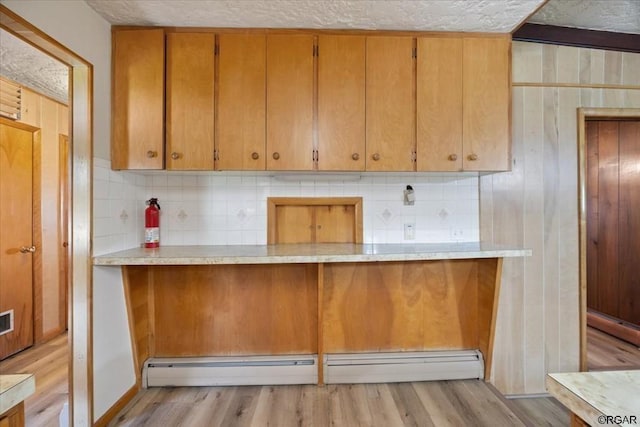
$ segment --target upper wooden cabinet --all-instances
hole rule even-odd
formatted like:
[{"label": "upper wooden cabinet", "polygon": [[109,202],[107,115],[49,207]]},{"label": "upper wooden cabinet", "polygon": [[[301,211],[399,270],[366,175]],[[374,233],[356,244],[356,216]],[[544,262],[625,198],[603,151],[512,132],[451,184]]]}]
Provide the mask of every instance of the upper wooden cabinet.
[{"label": "upper wooden cabinet", "polygon": [[217,153],[216,170],[264,170],[266,166],[265,146],[266,90],[266,36],[262,34],[221,34],[218,38],[219,53],[218,64],[218,84],[216,140]]},{"label": "upper wooden cabinet", "polygon": [[268,35],[266,52],[267,64],[267,99],[266,118],[267,170],[312,170],[314,165],[313,134],[314,112],[314,35]]},{"label": "upper wooden cabinet", "polygon": [[112,73],[112,127],[111,164],[113,169],[162,169],[164,154],[164,69],[165,53],[164,29],[146,29],[144,30],[119,30],[113,32],[112,43],[113,56]]},{"label": "upper wooden cabinet", "polygon": [[417,38],[417,82],[416,86],[417,120],[417,169],[421,171],[462,171],[463,145],[463,103],[462,62],[463,42],[462,38]]},{"label": "upper wooden cabinet", "polygon": [[413,37],[381,37],[373,36],[366,39],[366,169],[370,171],[414,171],[415,140],[414,79]]},{"label": "upper wooden cabinet", "polygon": [[485,171],[508,170],[510,165],[510,148],[509,125],[510,97],[509,62],[510,40],[506,38],[425,37],[417,39],[417,169],[423,171]]},{"label": "upper wooden cabinet", "polygon": [[167,38],[166,125],[166,166],[168,170],[214,170],[214,85],[215,35],[211,33],[168,33]]},{"label": "upper wooden cabinet", "polygon": [[492,171],[509,170],[511,159],[510,114],[510,64],[511,40],[508,36],[499,38],[464,38],[463,51],[463,128],[464,144],[463,169],[477,171]]},{"label": "upper wooden cabinet", "polygon": [[365,82],[366,60],[366,38],[362,36],[338,36],[320,35],[318,39],[318,73],[317,114],[318,126],[317,166],[319,170],[361,171],[365,169]]},{"label": "upper wooden cabinet", "polygon": [[112,168],[117,169],[157,169],[182,170],[377,171],[493,171],[510,170],[510,37],[506,35],[445,34],[389,35],[383,33],[374,35],[304,31],[288,32],[272,30],[221,30],[219,34],[206,30],[156,29],[142,30],[116,29],[113,34],[113,101]]}]

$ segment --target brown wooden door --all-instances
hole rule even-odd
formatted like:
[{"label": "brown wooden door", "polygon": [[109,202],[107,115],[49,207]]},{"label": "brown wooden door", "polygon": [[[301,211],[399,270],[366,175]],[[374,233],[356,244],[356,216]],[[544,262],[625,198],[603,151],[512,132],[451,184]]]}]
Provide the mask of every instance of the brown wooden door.
[{"label": "brown wooden door", "polygon": [[463,38],[463,131],[464,139],[463,169],[471,171],[489,171],[510,170],[510,165],[510,56],[511,38]]},{"label": "brown wooden door", "polygon": [[0,360],[33,344],[33,251],[33,235],[32,180],[34,131],[17,124],[8,124],[3,121],[0,125],[0,313],[11,313],[13,324],[13,330],[0,335]]},{"label": "brown wooden door", "polygon": [[164,158],[164,45],[164,29],[152,29],[150,30],[120,30],[113,32],[112,39],[113,78],[111,164],[113,169],[162,169]]},{"label": "brown wooden door", "polygon": [[590,121],[586,123],[587,131],[587,307],[633,324],[640,325],[640,171],[638,167],[640,160],[640,121]]},{"label": "brown wooden door", "polygon": [[266,38],[264,34],[220,34],[218,40],[219,47],[217,117],[216,128],[216,147],[218,154],[216,164],[217,170],[264,170],[266,166],[265,145],[266,114],[265,109],[266,87],[265,79],[266,73]]},{"label": "brown wooden door", "polygon": [[366,171],[412,171],[416,168],[413,159],[415,148],[414,70],[413,53],[413,39],[409,37],[367,37],[366,44]]},{"label": "brown wooden door", "polygon": [[416,84],[417,154],[417,171],[458,171],[462,169],[463,149],[462,117],[463,113],[462,96],[462,49],[463,45],[462,38],[417,38],[417,80]]},{"label": "brown wooden door", "polygon": [[318,39],[318,93],[317,97],[318,109],[318,156],[317,165],[319,170],[361,171],[365,169],[365,65],[366,45],[364,36],[337,36],[321,35]]},{"label": "brown wooden door", "polygon": [[215,35],[211,33],[168,33],[167,38],[166,125],[166,170],[214,170],[214,81]]},{"label": "brown wooden door", "polygon": [[312,170],[314,166],[313,155],[314,72],[314,37],[310,35],[267,35],[267,170]]}]

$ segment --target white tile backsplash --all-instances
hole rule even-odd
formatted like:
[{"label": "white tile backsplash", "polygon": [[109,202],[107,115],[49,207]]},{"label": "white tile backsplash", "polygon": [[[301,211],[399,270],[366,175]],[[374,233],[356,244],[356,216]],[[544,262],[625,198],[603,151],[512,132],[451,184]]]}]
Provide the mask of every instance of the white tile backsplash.
[{"label": "white tile backsplash", "polygon": [[[226,172],[194,173],[155,172],[143,173],[111,171],[108,160],[94,159],[94,255],[139,246],[143,241],[145,200],[157,196],[161,209],[161,245],[266,244],[267,208],[267,197],[306,197],[359,196],[363,198],[364,243],[434,243],[479,240],[478,176],[470,174],[436,174],[432,173],[398,174],[388,173],[366,174],[356,181],[329,181],[320,174],[298,181],[283,181],[264,173],[230,173]],[[408,184],[414,188],[416,201],[414,206],[403,205],[403,192]],[[415,223],[415,240],[404,241],[404,223]]]}]

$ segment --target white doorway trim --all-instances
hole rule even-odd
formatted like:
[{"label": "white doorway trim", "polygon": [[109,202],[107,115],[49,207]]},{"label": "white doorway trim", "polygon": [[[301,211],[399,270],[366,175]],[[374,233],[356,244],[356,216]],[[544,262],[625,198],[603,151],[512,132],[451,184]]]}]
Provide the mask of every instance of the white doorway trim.
[{"label": "white doorway trim", "polygon": [[69,296],[69,344],[70,348],[69,387],[71,419],[73,426],[88,426],[93,424],[93,387],[92,326],[92,275],[91,260],[92,200],[93,68],[91,64],[4,6],[0,4],[0,27],[70,67],[70,90],[69,103],[70,107],[71,181],[70,237]]}]

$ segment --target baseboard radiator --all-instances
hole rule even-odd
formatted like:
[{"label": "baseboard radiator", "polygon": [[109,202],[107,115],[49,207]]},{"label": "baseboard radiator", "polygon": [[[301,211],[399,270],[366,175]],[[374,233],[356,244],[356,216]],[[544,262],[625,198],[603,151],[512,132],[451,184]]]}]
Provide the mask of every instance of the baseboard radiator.
[{"label": "baseboard radiator", "polygon": [[[183,386],[267,385],[302,384],[316,384],[318,380],[318,359],[316,355],[288,356],[215,357],[181,358],[150,358],[144,364],[142,376],[143,387]],[[484,379],[484,361],[481,353],[475,349],[465,351],[448,351],[336,354],[324,354],[324,382],[329,384],[348,383],[373,383],[470,379]]]},{"label": "baseboard radiator", "polygon": [[183,386],[258,385],[311,384],[316,384],[318,380],[318,359],[316,355],[288,356],[211,357],[187,358],[150,358],[144,363],[142,375],[143,387]]},{"label": "baseboard radiator", "polygon": [[477,350],[445,351],[343,354],[326,354],[324,358],[324,383],[374,383],[469,379],[484,379],[484,363],[482,354]]}]

